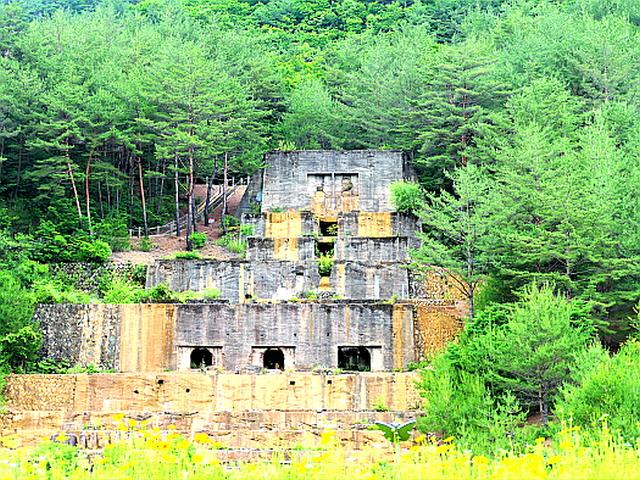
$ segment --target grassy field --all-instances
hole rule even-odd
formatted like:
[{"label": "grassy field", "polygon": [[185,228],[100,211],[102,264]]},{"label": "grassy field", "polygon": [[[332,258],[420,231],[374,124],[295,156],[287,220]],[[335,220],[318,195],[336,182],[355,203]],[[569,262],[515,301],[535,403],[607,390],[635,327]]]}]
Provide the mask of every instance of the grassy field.
[{"label": "grassy field", "polygon": [[137,479],[218,479],[241,480],[258,479],[325,480],[344,479],[359,480],[390,479],[603,479],[640,479],[640,446],[624,442],[605,429],[588,442],[577,428],[563,430],[555,439],[547,440],[540,438],[522,454],[506,452],[491,458],[458,449],[453,438],[434,444],[419,440],[412,445],[403,445],[386,453],[370,450],[347,453],[337,445],[332,432],[326,431],[316,445],[298,446],[285,458],[284,454],[276,454],[268,461],[221,463],[219,457],[222,446],[213,442],[202,432],[190,440],[179,435],[122,423],[120,428],[128,433],[125,439],[109,445],[99,454],[92,456],[74,447],[58,442],[44,441],[36,447],[21,447],[10,438],[1,439],[4,446],[0,451],[0,479],[103,479],[114,480]]}]

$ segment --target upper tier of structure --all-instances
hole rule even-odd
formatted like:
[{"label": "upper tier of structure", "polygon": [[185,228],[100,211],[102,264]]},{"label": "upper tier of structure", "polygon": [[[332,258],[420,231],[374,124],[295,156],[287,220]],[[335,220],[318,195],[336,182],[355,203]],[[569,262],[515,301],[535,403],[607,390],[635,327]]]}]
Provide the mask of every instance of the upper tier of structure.
[{"label": "upper tier of structure", "polygon": [[266,166],[261,175],[262,205],[262,212],[269,212],[279,209],[290,209],[310,211],[322,216],[351,211],[380,212],[394,211],[390,201],[389,186],[395,181],[413,178],[413,173],[400,151],[310,151],[274,152],[266,155],[265,160]]}]

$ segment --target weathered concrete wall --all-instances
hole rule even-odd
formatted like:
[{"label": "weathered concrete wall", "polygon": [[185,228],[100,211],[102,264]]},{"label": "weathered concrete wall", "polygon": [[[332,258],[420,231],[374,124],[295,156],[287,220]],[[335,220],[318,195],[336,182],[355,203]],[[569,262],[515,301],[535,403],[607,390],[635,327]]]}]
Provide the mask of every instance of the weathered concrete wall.
[{"label": "weathered concrete wall", "polygon": [[[7,378],[7,409],[0,416],[0,436],[17,435],[24,444],[37,444],[44,438],[64,432],[75,436],[81,448],[99,449],[129,433],[118,430],[114,414],[123,415],[126,423],[144,421],[148,428],[169,429],[187,435],[205,431],[212,440],[231,448],[266,448],[299,444],[313,445],[324,430],[331,429],[344,448],[360,448],[365,445],[386,448],[390,447],[380,432],[367,429],[373,421],[393,422],[414,419],[421,403],[415,387],[418,375],[409,373],[376,373],[329,375],[305,373],[289,373],[257,375],[204,374],[171,372],[154,374],[37,375],[12,375]],[[383,404],[389,411],[374,411]],[[267,461],[273,454],[267,450]]]},{"label": "weathered concrete wall", "polygon": [[86,365],[90,364],[122,371],[158,371],[178,368],[177,354],[180,350],[204,347],[220,349],[216,357],[217,367],[230,371],[237,371],[250,366],[260,369],[263,365],[262,354],[270,347],[286,350],[284,369],[308,370],[320,366],[330,368],[338,367],[338,347],[366,347],[371,354],[371,368],[385,370],[401,368],[440,347],[455,336],[459,328],[455,306],[430,304],[422,310],[409,303],[389,303],[345,301],[325,301],[321,302],[292,302],[229,304],[221,302],[202,304],[89,305],[60,305],[39,307],[38,317],[46,332],[55,332],[55,335],[45,334],[44,355],[49,358],[65,359],[75,364]]},{"label": "weathered concrete wall", "polygon": [[119,369],[118,361],[120,349],[120,327],[122,314],[120,305],[79,305],[61,304],[59,305],[39,305],[33,318],[40,323],[43,334],[43,356],[47,358],[68,360],[71,364],[88,365],[98,365],[110,369]]},{"label": "weathered concrete wall", "polygon": [[262,179],[263,175],[262,170],[259,170],[250,177],[249,183],[241,201],[236,210],[236,214],[239,216],[245,215],[252,215],[255,211],[259,210],[262,199]]},{"label": "weathered concrete wall", "polygon": [[245,273],[249,264],[242,260],[226,261],[209,261],[205,260],[185,261],[158,260],[148,268],[146,286],[150,288],[162,283],[168,285],[172,290],[181,292],[186,290],[201,291],[210,288],[218,288],[221,293],[221,298],[236,302],[242,301],[246,292],[246,278]]},{"label": "weathered concrete wall", "polygon": [[405,237],[374,238],[364,237],[348,237],[346,238],[338,238],[335,244],[335,261],[342,261],[365,262],[371,263],[376,262],[396,262],[400,263],[408,260],[409,240]]},{"label": "weathered concrete wall", "polygon": [[443,269],[437,269],[424,272],[413,270],[409,270],[409,294],[410,298],[427,302],[438,305],[449,305],[455,307],[456,314],[457,318],[467,317],[469,313],[469,306],[466,298],[456,281]]},{"label": "weathered concrete wall", "polygon": [[301,261],[314,260],[316,256],[315,252],[316,242],[314,238],[310,237],[282,238],[267,238],[249,237],[247,240],[247,259],[250,261],[265,261],[276,260]]},{"label": "weathered concrete wall", "polygon": [[248,365],[262,366],[262,359],[252,355],[253,348],[276,347],[294,347],[293,364],[285,363],[284,368],[299,369],[311,369],[317,366],[333,368],[338,367],[338,346],[361,346],[377,348],[382,354],[382,369],[401,368],[414,360],[413,345],[408,342],[400,351],[392,348],[394,335],[401,331],[413,338],[413,319],[411,306],[398,307],[403,313],[401,322],[394,322],[392,305],[368,302],[337,302],[320,303],[316,302],[302,303],[288,302],[272,304],[219,305],[211,304],[182,306],[178,308],[176,345],[181,346],[213,346],[222,347],[224,369],[233,371]]},{"label": "weathered concrete wall", "polygon": [[175,347],[177,306],[172,304],[138,304],[120,306],[121,319],[120,326],[119,371],[154,371],[176,368],[176,351]]},{"label": "weathered concrete wall", "polygon": [[331,276],[331,284],[336,293],[346,299],[377,299],[388,300],[393,298],[400,299],[409,299],[409,281],[408,272],[405,265],[393,262],[377,263],[344,261],[335,263]]},{"label": "weathered concrete wall", "polygon": [[414,334],[413,343],[415,346],[416,356],[419,361],[427,358],[446,347],[448,343],[452,341],[459,334],[463,327],[462,319],[457,305],[442,305],[436,304],[426,301],[413,301],[415,306],[414,313]]},{"label": "weathered concrete wall", "polygon": [[42,353],[44,357],[59,360],[65,360],[74,365],[93,366],[120,371],[152,371],[175,367],[176,363],[174,342],[175,332],[175,306],[171,304],[162,305],[148,304],[126,305],[39,305],[34,318],[41,324],[44,336]]},{"label": "weathered concrete wall", "polygon": [[[375,238],[400,236],[401,237],[415,237],[415,233],[419,228],[419,222],[417,218],[411,215],[395,212],[364,212],[354,211],[337,213],[335,219],[337,223],[337,235],[341,237],[371,237]],[[271,212],[251,215],[247,214],[243,216],[243,223],[254,226],[253,236],[257,237],[280,238],[289,238],[301,236],[309,236],[316,237],[320,235],[319,218],[325,217],[309,211],[300,211],[291,210],[283,212]]]},{"label": "weathered concrete wall", "polygon": [[382,403],[391,410],[415,410],[421,403],[415,388],[416,373],[369,373],[330,375],[306,373],[290,373],[255,375],[183,373],[171,372],[154,374],[135,373],[127,374],[29,375],[12,375],[7,378],[6,396],[8,410],[21,411],[123,412],[131,411],[190,413],[195,412],[229,412],[279,410],[348,411],[373,410],[377,403]]},{"label": "weathered concrete wall", "polygon": [[[263,196],[262,211],[266,212],[282,207],[298,210],[313,210],[327,214],[333,211],[348,211],[355,210],[380,212],[393,210],[389,198],[389,186],[394,181],[405,178],[405,165],[401,151],[297,151],[295,152],[274,152],[265,157],[266,166],[263,177]],[[346,176],[353,186],[348,192],[343,182]],[[323,188],[322,192],[317,190]]]},{"label": "weathered concrete wall", "polygon": [[[198,291],[213,287],[220,289],[222,299],[235,303],[247,301],[247,297],[262,299],[287,299],[305,292],[317,290],[320,285],[320,277],[316,260],[308,261],[235,261],[229,262],[207,261],[158,261],[149,270],[147,286],[152,287],[160,283],[165,283],[175,291],[193,290]],[[383,255],[389,256],[388,251],[395,252],[396,246],[403,246],[401,241],[396,242],[391,239],[372,239],[373,242],[388,242],[391,248],[387,250],[371,251],[371,257],[373,261],[369,261],[366,248],[360,250],[362,261],[345,261],[340,258],[356,255],[352,253],[344,253],[347,248],[336,247],[336,261],[332,270],[330,283],[332,291],[346,299],[364,300],[369,299],[409,298],[410,287],[408,271],[403,263],[380,261]],[[307,244],[304,248],[310,248]]]},{"label": "weathered concrete wall", "polygon": [[349,212],[338,215],[338,227],[339,235],[343,236],[364,237],[371,237],[375,238],[400,236],[401,237],[414,237],[419,228],[419,222],[417,218],[411,215],[395,212]]},{"label": "weathered concrete wall", "polygon": [[[406,262],[409,258],[409,249],[414,247],[410,239],[406,237],[337,237],[332,239],[334,246],[334,261],[350,261],[371,263],[376,262]],[[247,259],[254,263],[262,261],[285,260],[294,262],[303,261],[312,261],[317,258],[316,251],[317,240],[312,237],[282,238],[264,238],[248,237]]]}]

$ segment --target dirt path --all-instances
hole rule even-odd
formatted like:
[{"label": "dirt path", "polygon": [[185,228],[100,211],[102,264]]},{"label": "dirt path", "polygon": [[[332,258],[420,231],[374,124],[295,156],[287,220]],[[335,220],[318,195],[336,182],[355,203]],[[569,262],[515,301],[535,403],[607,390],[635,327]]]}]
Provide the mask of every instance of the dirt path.
[{"label": "dirt path", "polygon": [[[137,250],[140,239],[131,238],[132,250],[127,252],[114,252],[110,260],[117,263],[151,264],[156,260],[172,256],[177,252],[186,251],[185,236],[184,230],[180,237],[173,235],[153,236],[149,238],[155,247],[149,253]],[[199,252],[202,258],[224,260],[239,258],[236,254],[231,253],[224,248],[213,243],[221,235],[221,226],[222,205],[214,210],[210,216],[213,221],[206,228],[202,219],[198,224],[197,231],[206,233],[208,238],[207,245]],[[231,215],[236,212],[247,186],[239,186],[235,192],[228,198],[228,211]]]}]

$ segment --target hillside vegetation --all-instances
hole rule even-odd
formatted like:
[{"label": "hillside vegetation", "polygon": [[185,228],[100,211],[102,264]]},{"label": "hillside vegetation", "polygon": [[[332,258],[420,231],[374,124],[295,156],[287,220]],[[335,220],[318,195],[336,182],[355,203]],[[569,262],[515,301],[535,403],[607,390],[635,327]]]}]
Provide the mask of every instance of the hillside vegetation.
[{"label": "hillside vegetation", "polygon": [[[638,344],[627,339],[636,335],[640,294],[640,2],[583,0],[427,0],[385,1],[347,0],[105,0],[6,0],[0,7],[0,361],[6,370],[31,371],[50,368],[37,360],[41,332],[30,320],[36,302],[116,301],[140,279],[106,277],[96,296],[77,290],[64,278],[52,273],[48,264],[62,262],[105,263],[113,252],[130,249],[129,227],[147,231],[193,209],[195,184],[251,174],[261,167],[264,152],[274,149],[401,149],[418,172],[418,184],[396,183],[391,192],[399,210],[419,214],[423,223],[422,247],[414,254],[414,269],[442,267],[473,305],[460,342],[425,364],[426,430],[457,435],[463,444],[488,451],[511,441],[531,442],[536,435],[553,433],[561,420],[596,429],[606,415],[625,438],[637,438],[640,416]],[[187,223],[188,248],[204,239],[190,236],[191,222]],[[126,301],[164,294],[138,292]]]}]

